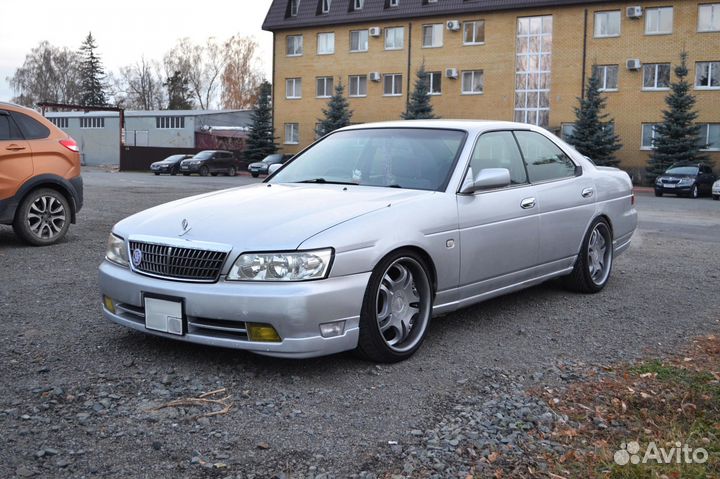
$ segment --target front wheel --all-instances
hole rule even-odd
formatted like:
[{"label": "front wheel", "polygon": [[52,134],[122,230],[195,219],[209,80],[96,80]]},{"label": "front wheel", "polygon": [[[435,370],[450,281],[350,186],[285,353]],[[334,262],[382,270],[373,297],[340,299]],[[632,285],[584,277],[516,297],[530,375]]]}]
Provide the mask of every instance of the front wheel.
[{"label": "front wheel", "polygon": [[237,172],[236,168],[234,166],[229,168],[227,175],[228,173],[228,176],[232,177],[236,176]]},{"label": "front wheel", "polygon": [[155,177],[156,176],[159,176],[161,174],[158,172],[154,172]]},{"label": "front wheel", "polygon": [[190,173],[182,173],[183,176],[190,176]]},{"label": "front wheel", "polygon": [[690,192],[690,197],[694,199],[698,198],[699,194],[697,185],[693,185]]},{"label": "front wheel", "polygon": [[720,200],[720,195],[714,195],[712,196],[713,200],[717,201]]},{"label": "front wheel", "polygon": [[259,175],[259,173],[253,172],[251,174],[253,178],[257,178]]},{"label": "front wheel", "polygon": [[425,337],[432,313],[433,293],[427,267],[422,259],[416,253],[406,250],[400,250],[383,259],[374,270],[370,278],[364,297],[360,320],[360,328],[357,352],[366,359],[384,363],[393,363],[407,359],[419,349]]},{"label": "front wheel", "polygon": [[65,197],[57,191],[52,189],[40,189],[32,192],[22,200],[16,214],[13,225],[15,233],[22,239],[31,245],[44,246],[52,244],[63,238],[69,229],[71,212],[69,203]]},{"label": "front wheel", "polygon": [[655,190],[655,196],[657,197],[661,197],[663,196],[663,192],[658,190]]},{"label": "front wheel", "polygon": [[178,169],[175,167],[171,169],[170,174],[172,176],[176,176],[178,173]]},{"label": "front wheel", "polygon": [[608,282],[612,268],[613,258],[613,242],[612,233],[609,225],[605,219],[599,218],[593,222],[586,235],[572,273],[565,278],[566,286],[571,290],[583,293],[596,293],[601,291]]},{"label": "front wheel", "polygon": [[209,168],[206,166],[202,166],[199,171],[199,174],[202,176],[208,176],[209,172]]}]

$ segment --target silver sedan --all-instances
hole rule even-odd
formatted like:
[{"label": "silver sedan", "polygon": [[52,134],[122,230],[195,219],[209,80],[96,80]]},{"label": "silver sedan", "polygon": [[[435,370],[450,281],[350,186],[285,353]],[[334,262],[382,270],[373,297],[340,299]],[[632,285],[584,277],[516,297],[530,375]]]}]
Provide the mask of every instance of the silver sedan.
[{"label": "silver sedan", "polygon": [[614,257],[628,248],[638,220],[629,176],[618,169],[598,167],[544,129],[518,123],[433,120],[359,125],[342,129],[323,138],[274,172],[264,183],[187,198],[141,212],[116,224],[109,238],[106,259],[99,268],[104,317],[129,328],[182,341],[242,349],[273,356],[311,357],[353,350],[374,361],[391,362],[407,359],[421,347],[432,317],[561,276],[570,289],[584,293],[599,293],[609,281]]}]

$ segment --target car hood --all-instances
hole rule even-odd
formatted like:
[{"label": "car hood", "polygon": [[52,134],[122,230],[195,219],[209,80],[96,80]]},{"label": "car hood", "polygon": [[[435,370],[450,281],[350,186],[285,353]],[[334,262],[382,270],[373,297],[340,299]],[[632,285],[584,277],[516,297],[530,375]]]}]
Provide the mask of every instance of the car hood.
[{"label": "car hood", "polygon": [[696,175],[673,174],[664,174],[660,176],[663,179],[677,179],[692,178],[696,178]]},{"label": "car hood", "polygon": [[[231,245],[235,252],[249,251],[294,250],[307,239],[338,224],[389,206],[415,198],[435,194],[428,191],[356,186],[291,184],[266,184],[262,183],[188,198],[155,207],[124,219],[115,226],[114,232],[124,238],[139,235],[190,241],[210,242]],[[182,221],[187,219],[189,230],[183,235]]]}]

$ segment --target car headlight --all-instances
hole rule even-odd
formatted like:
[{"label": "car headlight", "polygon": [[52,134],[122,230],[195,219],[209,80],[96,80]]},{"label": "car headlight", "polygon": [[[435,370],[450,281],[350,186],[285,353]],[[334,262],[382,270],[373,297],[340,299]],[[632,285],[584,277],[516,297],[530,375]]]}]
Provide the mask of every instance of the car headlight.
[{"label": "car headlight", "polygon": [[129,260],[127,250],[125,246],[125,241],[121,238],[111,233],[107,242],[106,259],[121,266],[128,267],[129,265]]},{"label": "car headlight", "polygon": [[680,179],[678,184],[681,185],[689,185],[695,182],[693,178],[683,178],[681,179]]},{"label": "car headlight", "polygon": [[658,177],[656,180],[656,184],[661,185],[662,183],[662,177]]},{"label": "car headlight", "polygon": [[236,260],[227,276],[227,280],[240,281],[299,281],[321,279],[327,277],[333,255],[333,249],[324,249],[322,250],[291,252],[249,253],[243,254]]}]

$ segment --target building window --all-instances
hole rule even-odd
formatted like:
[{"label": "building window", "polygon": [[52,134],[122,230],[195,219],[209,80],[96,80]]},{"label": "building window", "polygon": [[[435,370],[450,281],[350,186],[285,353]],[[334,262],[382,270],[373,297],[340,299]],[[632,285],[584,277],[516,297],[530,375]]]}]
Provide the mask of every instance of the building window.
[{"label": "building window", "polygon": [[302,82],[301,78],[290,78],[286,80],[286,99],[298,99],[302,98]]},{"label": "building window", "polygon": [[705,32],[720,31],[720,3],[701,5],[699,7],[698,32]]},{"label": "building window", "polygon": [[389,0],[389,2],[388,6],[391,7],[397,7],[399,4],[399,0]]},{"label": "building window", "polygon": [[357,75],[355,76],[349,76],[349,97],[367,97],[367,75]]},{"label": "building window", "polygon": [[384,96],[397,96],[402,95],[402,74],[384,74]]},{"label": "building window", "polygon": [[317,54],[322,55],[333,54],[335,50],[335,33],[319,33],[317,37]]},{"label": "building window", "polygon": [[621,21],[621,11],[609,11],[605,12],[595,12],[595,25],[594,36],[597,38],[612,37],[616,37],[620,35]]},{"label": "building window", "polygon": [[326,14],[329,13],[330,8],[331,4],[331,0],[321,0],[321,12],[322,14]]},{"label": "building window", "polygon": [[423,48],[437,48],[443,46],[443,38],[444,24],[433,24],[431,25],[423,25]]},{"label": "building window", "polygon": [[485,24],[484,20],[465,22],[463,25],[463,43],[466,45],[477,45],[485,43]]},{"label": "building window", "polygon": [[404,48],[404,27],[393,27],[385,29],[385,50],[398,50]]},{"label": "building window", "polygon": [[656,136],[656,126],[659,124],[642,124],[642,139],[641,150],[650,150],[654,148],[654,143]]},{"label": "building window", "polygon": [[84,117],[80,119],[80,128],[85,129],[100,129],[105,127],[104,118],[98,117]]},{"label": "building window", "polygon": [[695,86],[699,89],[720,89],[720,62],[698,62],[696,65],[696,75]]},{"label": "building window", "polygon": [[50,121],[58,127],[61,128],[68,128],[68,118],[64,117],[58,117],[54,118],[49,118]]},{"label": "building window", "polygon": [[643,64],[643,90],[665,90],[669,89],[670,83],[670,72],[671,68],[670,64]]},{"label": "building window", "polygon": [[442,82],[442,72],[427,72],[427,78],[429,93],[431,95],[440,95],[442,91],[441,92]]},{"label": "building window", "polygon": [[295,17],[298,13],[300,0],[290,0],[290,16]]},{"label": "building window", "polygon": [[720,151],[720,124],[701,124],[699,134],[700,139],[699,143],[702,150]]},{"label": "building window", "polygon": [[552,46],[553,20],[552,16],[540,16],[536,17],[518,18],[516,50],[516,75],[514,117],[515,121],[547,127],[549,123],[550,103],[551,56]]},{"label": "building window", "polygon": [[618,73],[619,69],[618,65],[600,65],[594,67],[594,72],[600,81],[600,91],[618,91]]},{"label": "building window", "polygon": [[561,126],[560,136],[564,141],[568,141],[572,136],[574,134],[575,128],[575,124],[573,123],[562,123]]},{"label": "building window", "polygon": [[645,15],[646,19],[645,26],[645,33],[649,35],[666,34],[672,33],[673,25],[673,7],[663,7],[661,8],[649,8],[645,10]]},{"label": "building window", "polygon": [[289,35],[287,38],[287,56],[299,56],[303,54],[303,35]]},{"label": "building window", "polygon": [[299,144],[299,123],[285,123],[285,139],[284,144]]},{"label": "building window", "polygon": [[333,93],[333,77],[317,77],[317,87],[316,96],[319,98],[330,98]]},{"label": "building window", "polygon": [[170,117],[167,116],[163,117],[156,117],[156,129],[181,129],[185,127],[185,118],[180,116],[174,116]]},{"label": "building window", "polygon": [[474,71],[466,71],[462,72],[462,94],[479,94],[483,93],[484,74],[482,70],[476,70]]},{"label": "building window", "polygon": [[364,6],[364,0],[354,0],[354,10],[362,10]]},{"label": "building window", "polygon": [[369,35],[368,30],[359,30],[355,31],[350,31],[350,52],[368,52],[368,43]]}]

